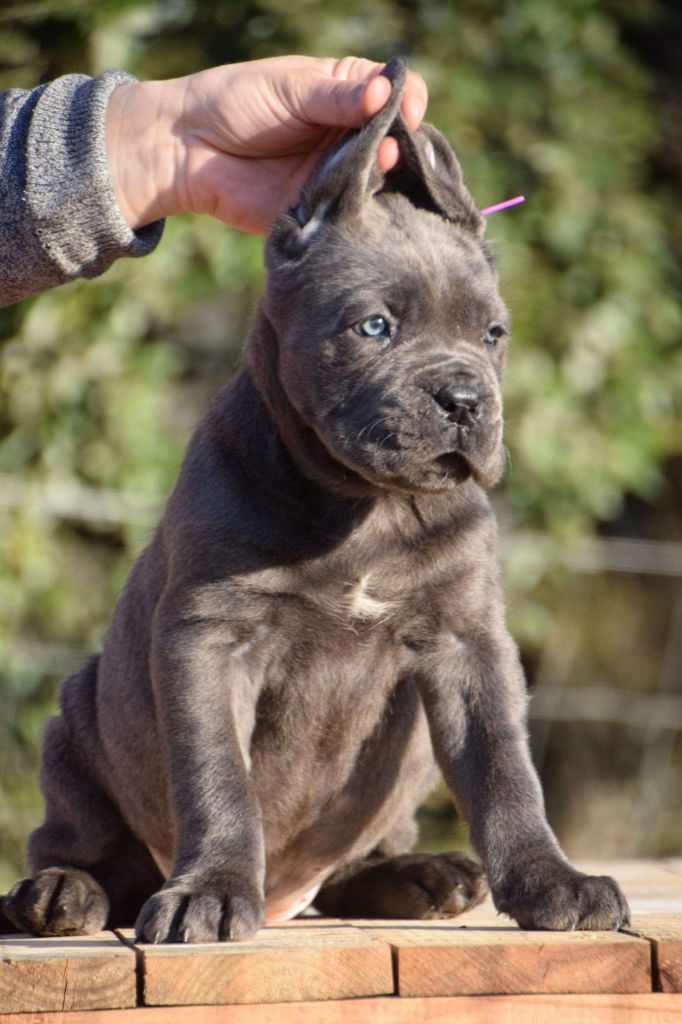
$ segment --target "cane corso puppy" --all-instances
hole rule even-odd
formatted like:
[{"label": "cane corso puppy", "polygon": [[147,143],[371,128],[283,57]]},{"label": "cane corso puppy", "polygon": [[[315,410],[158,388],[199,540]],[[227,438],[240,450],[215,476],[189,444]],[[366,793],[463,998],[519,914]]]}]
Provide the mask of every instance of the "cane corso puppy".
[{"label": "cane corso puppy", "polygon": [[[78,934],[133,921],[140,940],[192,942],[248,937],[264,922],[290,918],[310,905],[337,916],[431,918],[455,915],[483,898],[483,870],[463,855],[414,854],[415,811],[442,771],[483,863],[496,907],[527,929],[615,929],[628,920],[628,906],[613,879],[582,875],[569,865],[546,821],[540,786],[529,757],[526,730],[526,690],[515,644],[507,633],[495,551],[496,525],[485,493],[503,468],[501,384],[509,325],[479,213],[465,187],[457,160],[444,137],[428,125],[411,134],[399,113],[406,65],[396,60],[384,70],[394,85],[388,105],[360,131],[349,133],[322,162],[294,209],[278,217],[266,245],[267,283],[248,342],[244,367],[216,399],[194,436],[159,529],[131,572],[101,652],[63,684],[60,713],[46,728],[41,776],[47,817],[28,842],[32,877],[17,884],[5,900],[5,913],[17,926],[42,935]],[[400,168],[384,177],[376,165],[377,146],[391,132],[401,147]]]}]

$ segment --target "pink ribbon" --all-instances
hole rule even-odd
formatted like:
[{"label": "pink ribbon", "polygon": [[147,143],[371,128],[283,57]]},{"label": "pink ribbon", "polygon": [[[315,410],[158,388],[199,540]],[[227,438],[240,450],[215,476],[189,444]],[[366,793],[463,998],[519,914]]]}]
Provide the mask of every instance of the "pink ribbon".
[{"label": "pink ribbon", "polygon": [[524,202],[526,197],[520,195],[486,208],[480,211],[482,215],[487,216]]}]

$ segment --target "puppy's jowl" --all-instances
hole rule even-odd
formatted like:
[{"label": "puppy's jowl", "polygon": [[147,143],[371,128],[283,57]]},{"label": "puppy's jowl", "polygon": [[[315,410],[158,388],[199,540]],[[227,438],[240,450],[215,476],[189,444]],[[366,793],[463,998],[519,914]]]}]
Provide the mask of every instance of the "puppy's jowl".
[{"label": "puppy's jowl", "polygon": [[[385,71],[394,84],[390,103],[360,132],[350,133],[323,162],[293,211],[279,217],[266,244],[267,283],[248,343],[244,368],[217,398],[194,436],[159,530],[134,568],[116,609],[103,651],[63,685],[60,715],[46,727],[42,773],[47,817],[28,842],[32,877],[16,885],[5,901],[5,912],[18,926],[40,934],[73,934],[134,922],[140,938],[157,943],[248,937],[264,922],[292,917],[311,903],[328,914],[425,918],[455,915],[481,900],[486,888],[481,869],[462,855],[413,854],[416,810],[441,771],[470,830],[497,907],[527,928],[616,928],[628,918],[628,906],[613,879],[581,875],[569,865],[546,822],[540,787],[529,757],[525,725],[526,691],[515,645],[506,630],[495,550],[495,524],[484,490],[498,480],[503,466],[501,384],[508,326],[482,224],[446,139],[429,125],[411,134],[398,114],[405,67],[396,60]],[[377,146],[389,131],[399,140],[403,162],[386,178],[376,169]]]}]

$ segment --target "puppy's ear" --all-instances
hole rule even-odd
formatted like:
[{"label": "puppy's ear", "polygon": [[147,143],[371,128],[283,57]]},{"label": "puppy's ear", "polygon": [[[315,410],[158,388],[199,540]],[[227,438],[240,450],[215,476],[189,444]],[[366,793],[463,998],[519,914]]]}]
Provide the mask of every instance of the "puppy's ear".
[{"label": "puppy's ear", "polygon": [[392,92],[385,106],[371,118],[361,130],[351,130],[324,156],[303,189],[297,206],[281,217],[274,227],[272,235],[278,235],[280,245],[284,242],[290,256],[303,250],[325,222],[358,213],[369,197],[382,189],[385,179],[377,165],[377,153],[379,145],[398,117],[406,80],[407,64],[403,58],[393,58],[380,72],[392,83]]},{"label": "puppy's ear", "polygon": [[397,191],[406,196],[416,207],[429,210],[466,229],[481,237],[485,229],[485,220],[476,207],[470,194],[464,184],[460,165],[446,138],[432,125],[423,123],[415,134],[410,131],[400,116],[392,127],[390,132],[398,141],[401,152],[401,163],[387,175],[383,191]]},{"label": "puppy's ear", "polygon": [[[370,197],[380,192],[401,192],[418,208],[430,210],[480,236],[484,233],[485,222],[464,185],[460,166],[446,138],[431,125],[424,124],[413,134],[407,126],[400,112],[407,73],[407,64],[404,58],[393,58],[380,72],[391,81],[392,92],[385,106],[360,130],[351,130],[324,156],[302,191],[297,206],[278,218],[271,233],[268,249],[291,258],[300,256],[325,223],[359,213]],[[377,148],[387,135],[395,136],[402,155],[398,167],[384,176],[377,164]]]}]

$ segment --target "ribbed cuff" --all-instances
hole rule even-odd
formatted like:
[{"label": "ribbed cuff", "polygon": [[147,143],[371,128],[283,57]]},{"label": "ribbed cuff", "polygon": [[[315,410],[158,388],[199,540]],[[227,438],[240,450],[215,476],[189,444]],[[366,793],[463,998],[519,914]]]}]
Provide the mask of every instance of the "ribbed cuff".
[{"label": "ribbed cuff", "polygon": [[64,280],[80,277],[95,277],[107,269],[113,261],[122,256],[138,257],[150,253],[161,239],[164,223],[162,219],[135,231],[128,226],[119,210],[108,165],[105,138],[106,111],[110,95],[118,85],[137,81],[130,75],[115,70],[92,78],[81,75],[67,75],[49,84],[36,103],[27,140],[27,170],[25,195],[39,243]]}]

